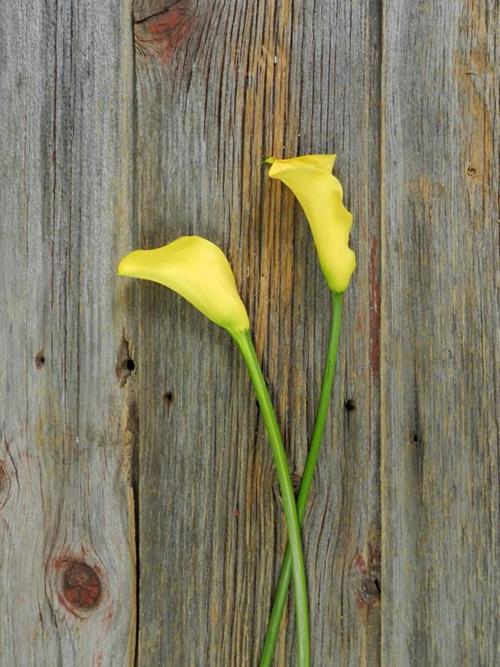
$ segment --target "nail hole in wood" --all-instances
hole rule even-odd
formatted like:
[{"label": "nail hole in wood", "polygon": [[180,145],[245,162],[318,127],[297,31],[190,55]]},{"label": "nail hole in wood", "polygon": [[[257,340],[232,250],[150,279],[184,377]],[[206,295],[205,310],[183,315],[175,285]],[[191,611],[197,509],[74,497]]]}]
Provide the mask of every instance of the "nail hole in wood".
[{"label": "nail hole in wood", "polygon": [[354,400],[351,398],[350,398],[345,401],[344,406],[347,411],[350,412],[354,411],[356,409],[356,405]]},{"label": "nail hole in wood", "polygon": [[173,395],[172,391],[166,391],[163,395],[163,399],[165,403],[169,406],[172,404],[173,400]]},{"label": "nail hole in wood", "polygon": [[130,372],[134,371],[135,367],[135,363],[132,358],[127,358],[124,362],[124,369]]},{"label": "nail hole in wood", "polygon": [[41,350],[36,353],[35,358],[35,366],[37,370],[41,370],[44,366],[45,362],[45,358],[43,350]]},{"label": "nail hole in wood", "polygon": [[119,347],[115,369],[116,376],[121,387],[124,387],[136,366],[131,354],[129,341],[123,336]]}]

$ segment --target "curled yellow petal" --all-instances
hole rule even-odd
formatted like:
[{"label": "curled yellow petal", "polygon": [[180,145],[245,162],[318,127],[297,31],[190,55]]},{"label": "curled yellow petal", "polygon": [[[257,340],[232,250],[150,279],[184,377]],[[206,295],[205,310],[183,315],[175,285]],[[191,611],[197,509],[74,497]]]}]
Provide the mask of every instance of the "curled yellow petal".
[{"label": "curled yellow petal", "polygon": [[331,173],[335,162],[335,155],[306,155],[294,158],[286,159],[268,158],[267,163],[271,164],[268,175],[285,183],[293,192],[303,209],[311,229],[321,268],[330,289],[340,294],[346,290],[356,266],[355,254],[349,247],[349,235],[352,223],[352,215],[343,204],[343,192],[341,184]]},{"label": "curled yellow petal", "polygon": [[145,279],[159,283],[177,292],[212,321],[233,333],[237,333],[249,330],[249,318],[238,292],[233,272],[225,255],[219,247],[206,239],[196,236],[183,236],[165,246],[150,250],[136,250],[123,257],[118,266],[118,275]]}]

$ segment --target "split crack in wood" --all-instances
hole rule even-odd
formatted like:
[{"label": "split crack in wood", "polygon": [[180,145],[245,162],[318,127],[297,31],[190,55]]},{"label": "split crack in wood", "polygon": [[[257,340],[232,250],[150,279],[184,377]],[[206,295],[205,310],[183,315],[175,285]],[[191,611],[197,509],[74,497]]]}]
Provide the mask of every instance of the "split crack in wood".
[{"label": "split crack in wood", "polygon": [[153,20],[160,16],[164,15],[170,11],[177,5],[180,3],[183,3],[183,0],[174,0],[173,2],[159,10],[139,19],[134,20],[134,25],[139,25],[148,21]]},{"label": "split crack in wood", "polygon": [[10,496],[11,490],[11,482],[9,474],[7,472],[5,464],[3,461],[0,461],[0,510],[5,505],[8,500]]}]

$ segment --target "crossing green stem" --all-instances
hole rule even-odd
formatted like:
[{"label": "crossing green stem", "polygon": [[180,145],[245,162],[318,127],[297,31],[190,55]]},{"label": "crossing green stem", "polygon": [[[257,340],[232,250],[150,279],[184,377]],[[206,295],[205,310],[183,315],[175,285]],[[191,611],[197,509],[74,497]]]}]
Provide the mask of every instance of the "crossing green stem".
[{"label": "crossing green stem", "polygon": [[301,536],[297,508],[286,455],[281,434],[263,374],[249,332],[244,333],[232,334],[241,352],[247,366],[255,391],[273,454],[277,475],[279,482],[283,508],[287,525],[290,557],[289,573],[293,574],[298,654],[298,667],[310,667],[310,637],[307,586]]},{"label": "crossing green stem", "polygon": [[[327,420],[331,394],[333,386],[342,319],[343,299],[343,294],[331,293],[332,310],[328,348],[318,408],[310,446],[297,499],[297,512],[300,525],[302,524]],[[286,548],[285,555],[279,577],[271,614],[260,660],[260,667],[270,667],[273,659],[281,621],[287,599],[292,569],[292,558],[290,544]]]}]

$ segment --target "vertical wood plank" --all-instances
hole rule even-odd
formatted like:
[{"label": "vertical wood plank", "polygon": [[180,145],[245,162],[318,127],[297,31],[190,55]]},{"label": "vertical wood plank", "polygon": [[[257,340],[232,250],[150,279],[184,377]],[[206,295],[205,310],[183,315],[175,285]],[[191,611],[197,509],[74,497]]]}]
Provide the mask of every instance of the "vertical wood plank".
[{"label": "vertical wood plank", "polygon": [[498,628],[499,551],[498,386],[500,320],[498,307],[499,235],[499,54],[498,47],[499,5],[496,0],[430,0],[420,3],[390,0],[384,4],[383,141],[382,405],[383,607],[383,665],[492,665],[500,663]]},{"label": "vertical wood plank", "polygon": [[135,623],[133,533],[130,476],[130,448],[134,429],[126,380],[130,374],[122,339],[127,321],[124,286],[115,288],[115,261],[131,242],[132,59],[130,9],[126,2],[50,2],[3,3],[0,23],[2,124],[0,155],[1,174],[0,301],[2,309],[0,388],[0,662],[4,667],[39,665],[123,665],[133,659]]},{"label": "vertical wood plank", "polygon": [[[372,665],[379,657],[379,607],[378,403],[379,145],[379,16],[377,3],[310,2],[192,2],[135,2],[137,98],[137,201],[141,246],[154,248],[188,232],[207,236],[227,250],[252,319],[257,344],[285,432],[293,475],[300,478],[314,417],[328,324],[328,297],[305,222],[289,192],[268,180],[260,163],[267,155],[338,150],[338,172],[346,185],[346,198],[356,217],[354,241],[359,253],[359,269],[350,293],[332,421],[307,521],[306,542],[312,604],[314,665]],[[242,364],[228,337],[178,298],[157,285],[143,284],[134,286],[140,300],[141,323],[137,347],[140,437],[139,534],[140,563],[139,664],[226,665],[257,664],[285,535],[270,453]],[[293,633],[290,627],[286,645],[282,640],[276,665],[293,664]]]},{"label": "vertical wood plank", "polygon": [[[298,6],[294,34],[302,34],[302,41],[293,45],[293,56],[298,62],[300,87],[300,126],[299,153],[335,151],[338,155],[335,171],[344,185],[346,203],[354,215],[352,242],[357,254],[357,269],[346,296],[346,310],[329,437],[325,443],[314,485],[313,500],[305,531],[314,633],[313,664],[326,666],[378,664],[380,656],[380,535],[379,478],[379,301],[380,227],[379,192],[380,60],[381,56],[379,2],[351,3],[315,2]],[[305,426],[304,433],[293,442],[303,443],[312,429],[326,342],[327,305],[324,285],[303,217],[299,215],[294,228],[299,235],[294,247],[294,268],[300,277],[295,286],[294,341],[299,366],[306,371],[305,381],[296,393],[305,395],[300,411],[292,418]],[[304,462],[305,448],[299,446],[299,469]],[[280,664],[291,664],[289,658]]]}]

